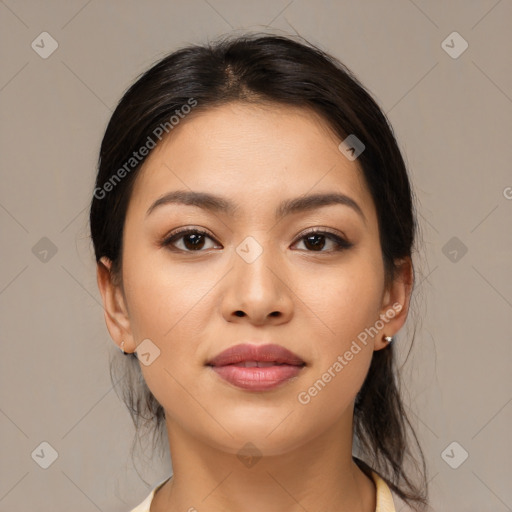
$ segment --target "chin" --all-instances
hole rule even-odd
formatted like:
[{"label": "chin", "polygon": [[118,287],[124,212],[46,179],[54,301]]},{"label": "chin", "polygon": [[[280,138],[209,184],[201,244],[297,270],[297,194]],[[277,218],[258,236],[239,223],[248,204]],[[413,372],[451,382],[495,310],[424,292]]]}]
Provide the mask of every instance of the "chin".
[{"label": "chin", "polygon": [[203,441],[219,450],[239,456],[251,455],[258,456],[278,456],[294,450],[306,442],[313,434],[308,436],[307,432],[301,432],[295,422],[285,426],[286,421],[279,426],[280,421],[287,415],[289,411],[281,416],[275,416],[269,421],[254,421],[254,416],[238,422],[227,422],[225,416],[222,424],[227,431],[223,429],[216,429],[216,435],[212,437],[212,430],[202,433]]}]

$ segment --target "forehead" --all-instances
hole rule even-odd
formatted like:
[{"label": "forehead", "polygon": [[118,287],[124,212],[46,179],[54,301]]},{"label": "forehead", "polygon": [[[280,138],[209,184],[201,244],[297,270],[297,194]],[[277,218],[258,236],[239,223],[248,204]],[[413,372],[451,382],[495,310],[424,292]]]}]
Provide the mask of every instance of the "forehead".
[{"label": "forehead", "polygon": [[210,192],[230,197],[240,205],[239,210],[270,207],[282,201],[283,197],[296,197],[306,194],[333,191],[348,195],[357,201],[368,217],[372,216],[373,203],[357,160],[351,162],[339,151],[338,146],[341,141],[323,118],[310,109],[269,103],[257,104],[235,102],[193,113],[183,119],[148,156],[137,176],[132,196],[133,207],[148,208],[152,202],[166,192],[178,189]]}]

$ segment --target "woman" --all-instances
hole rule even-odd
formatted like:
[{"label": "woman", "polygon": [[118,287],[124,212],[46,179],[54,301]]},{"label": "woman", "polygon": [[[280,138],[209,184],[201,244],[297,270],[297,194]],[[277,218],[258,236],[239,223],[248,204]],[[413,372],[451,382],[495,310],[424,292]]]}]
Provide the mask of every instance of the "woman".
[{"label": "woman", "polygon": [[[249,35],[223,39],[205,46],[190,46],[170,54],[148,70],[128,89],[113,114],[101,144],[99,168],[90,213],[91,233],[97,261],[97,277],[110,336],[127,356],[123,361],[124,398],[137,427],[153,422],[155,431],[166,429],[174,475],[160,482],[134,511],[315,511],[392,512],[399,498],[418,511],[426,504],[425,463],[395,383],[394,338],[407,318],[414,279],[412,253],[416,226],[411,188],[402,156],[387,120],[371,96],[343,64],[307,42],[269,35]],[[410,463],[421,469],[421,485],[413,482]],[[419,466],[409,441],[417,443]]]}]

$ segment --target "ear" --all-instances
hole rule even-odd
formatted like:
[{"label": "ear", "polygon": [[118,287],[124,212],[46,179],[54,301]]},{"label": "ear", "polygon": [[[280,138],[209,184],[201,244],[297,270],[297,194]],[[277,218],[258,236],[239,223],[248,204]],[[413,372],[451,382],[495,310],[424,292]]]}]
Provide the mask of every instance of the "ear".
[{"label": "ear", "polygon": [[97,264],[97,282],[103,301],[105,321],[111,337],[120,349],[123,341],[125,342],[123,348],[125,352],[133,352],[136,348],[133,338],[130,323],[127,307],[126,306],[124,294],[120,285],[115,283],[111,271],[111,266],[112,262],[106,257],[102,257]]},{"label": "ear", "polygon": [[384,324],[378,335],[374,345],[374,350],[379,350],[386,347],[388,343],[382,339],[385,336],[395,336],[404,324],[408,314],[412,290],[414,282],[414,274],[412,261],[410,256],[396,262],[397,266],[396,273],[393,280],[386,287],[383,294],[382,305],[380,314],[380,318]]}]

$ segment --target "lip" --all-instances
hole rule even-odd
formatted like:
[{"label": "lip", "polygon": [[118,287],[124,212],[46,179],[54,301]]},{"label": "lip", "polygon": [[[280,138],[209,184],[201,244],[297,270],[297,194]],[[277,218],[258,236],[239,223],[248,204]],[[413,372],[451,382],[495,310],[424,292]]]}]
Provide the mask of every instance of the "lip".
[{"label": "lip", "polygon": [[[233,346],[222,352],[206,363],[220,377],[234,385],[245,390],[260,391],[270,390],[299,375],[306,364],[300,357],[282,346],[274,344],[259,345],[246,343]],[[266,363],[276,363],[271,366],[256,366],[244,367],[245,362]]]},{"label": "lip", "polygon": [[247,361],[268,362],[275,362],[279,364],[286,364],[296,366],[303,366],[305,363],[299,356],[282,346],[275,344],[269,344],[261,345],[245,343],[233,346],[223,351],[205,364],[216,367],[239,363]]}]

